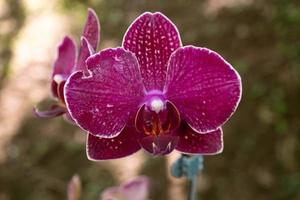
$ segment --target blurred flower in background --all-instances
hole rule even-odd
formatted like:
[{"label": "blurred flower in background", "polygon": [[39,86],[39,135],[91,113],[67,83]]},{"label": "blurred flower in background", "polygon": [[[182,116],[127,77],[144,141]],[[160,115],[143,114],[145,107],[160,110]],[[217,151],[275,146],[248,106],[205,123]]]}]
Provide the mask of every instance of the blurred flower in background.
[{"label": "blurred flower in background", "polygon": [[140,176],[124,183],[121,185],[117,187],[113,187],[105,189],[102,193],[101,196],[100,200],[148,200],[149,190],[149,182],[148,178],[144,176]]},{"label": "blurred flower in background", "polygon": [[81,181],[79,175],[74,175],[68,184],[67,193],[67,199],[70,200],[80,200],[81,196],[81,189],[82,191]]},{"label": "blurred flower in background", "polygon": [[[149,182],[148,178],[144,176],[140,176],[133,179],[124,183],[119,186],[110,187],[105,189],[100,196],[100,200],[148,200],[149,192]],[[81,198],[82,189],[81,184],[80,178],[78,175],[74,175],[68,185],[67,195],[68,199],[69,200],[80,200]]]}]

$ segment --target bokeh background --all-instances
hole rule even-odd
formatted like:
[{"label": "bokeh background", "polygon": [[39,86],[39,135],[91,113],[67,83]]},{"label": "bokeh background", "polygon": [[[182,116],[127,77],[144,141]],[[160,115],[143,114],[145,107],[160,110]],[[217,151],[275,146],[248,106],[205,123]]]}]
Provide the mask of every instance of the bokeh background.
[{"label": "bokeh background", "polygon": [[133,0],[129,1],[113,0],[53,0],[49,1],[33,0],[0,0],[0,190],[0,200],[39,200],[66,199],[66,188],[69,180],[75,172],[81,176],[83,184],[83,199],[97,199],[104,188],[114,185],[140,174],[147,175],[151,181],[151,200],[177,200],[185,199],[185,181],[170,178],[168,167],[179,154],[174,153],[167,157],[151,157],[142,151],[127,158],[113,161],[96,163],[87,160],[85,152],[85,135],[82,131],[59,118],[47,120],[34,117],[31,108],[38,103],[42,107],[50,102],[49,79],[52,63],[56,55],[56,47],[64,35],[72,35],[78,44],[88,7],[94,8],[99,16],[102,26],[100,48],[120,46],[123,35],[132,20],[145,11],[161,11],[171,19],[179,28],[183,43],[208,47],[220,53],[236,68],[241,75],[243,83],[243,96],[238,110],[224,128],[224,138],[225,146],[223,154],[205,157],[205,168],[199,178],[199,195],[201,200],[230,200],[234,199],[251,200],[300,200],[300,194],[300,90],[300,1],[296,0],[177,0]]}]

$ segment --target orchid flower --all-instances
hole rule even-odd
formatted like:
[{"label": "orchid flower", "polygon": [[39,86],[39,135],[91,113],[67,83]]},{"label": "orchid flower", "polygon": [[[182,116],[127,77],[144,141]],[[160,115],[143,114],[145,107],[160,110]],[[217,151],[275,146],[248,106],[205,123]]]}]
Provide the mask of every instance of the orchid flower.
[{"label": "orchid flower", "polygon": [[76,47],[74,42],[69,36],[65,36],[58,48],[58,55],[54,63],[51,78],[51,88],[52,96],[57,100],[57,104],[51,106],[49,110],[45,111],[40,111],[36,108],[34,108],[35,114],[39,117],[55,117],[60,115],[65,114],[66,119],[72,120],[69,115],[66,109],[64,95],[63,96],[64,86],[66,81],[73,72],[79,70],[83,70],[86,68],[85,61],[88,57],[94,53],[98,46],[100,27],[98,18],[96,14],[92,9],[88,9],[88,14],[81,38],[80,46],[77,57]]},{"label": "orchid flower", "polygon": [[221,127],[232,115],[236,109],[241,97],[241,78],[235,69],[217,53],[206,48],[191,46],[182,46],[180,36],[176,27],[167,17],[160,13],[152,13],[146,12],[137,18],[130,26],[124,36],[122,47],[106,49],[89,57],[86,61],[87,70],[79,71],[72,74],[65,84],[64,95],[68,111],[76,123],[84,130],[88,132],[87,139],[87,154],[89,159],[96,160],[115,159],[133,154],[142,148],[154,155],[166,155],[175,149],[182,153],[210,155],[222,152],[223,146],[223,136]]}]

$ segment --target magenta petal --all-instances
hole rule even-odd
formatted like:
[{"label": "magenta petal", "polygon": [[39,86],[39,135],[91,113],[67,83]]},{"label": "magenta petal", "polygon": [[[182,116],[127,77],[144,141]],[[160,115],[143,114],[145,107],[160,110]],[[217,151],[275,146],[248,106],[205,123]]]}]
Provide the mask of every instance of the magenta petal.
[{"label": "magenta petal", "polygon": [[117,137],[111,138],[102,138],[96,137],[90,134],[88,135],[87,140],[87,155],[90,160],[101,160],[114,159],[124,157],[132,154],[136,152],[141,148],[137,141],[141,136],[141,134],[137,133],[134,127],[126,127]]},{"label": "magenta petal", "polygon": [[122,48],[117,48],[115,49],[107,49],[92,56],[87,60],[87,64],[90,74],[89,76],[85,76],[82,72],[79,71],[73,74],[68,80],[65,86],[65,98],[67,107],[72,117],[81,128],[96,136],[108,138],[117,136],[122,130],[130,118],[134,118],[135,113],[137,112],[140,101],[143,98],[144,90],[137,60],[131,52],[126,51]]},{"label": "magenta petal", "polygon": [[86,38],[84,37],[82,37],[81,40],[79,53],[77,62],[75,70],[86,70],[86,62],[85,62],[88,57],[94,53],[94,51],[93,49]]},{"label": "magenta petal", "polygon": [[73,68],[75,64],[76,54],[76,48],[74,43],[72,39],[67,36],[66,36],[61,43],[58,48],[58,55],[56,60],[55,60],[52,76],[53,77],[56,75],[60,75],[62,79],[67,79],[68,77],[72,72]]},{"label": "magenta petal", "polygon": [[131,52],[135,53],[141,67],[141,72],[145,86],[148,91],[153,89],[162,90],[166,79],[167,63],[171,53],[181,46],[181,39],[176,27],[167,17],[160,13],[152,13],[146,12],[136,19],[131,25],[128,29],[123,39],[123,47]]},{"label": "magenta petal", "polygon": [[206,134],[201,134],[197,132],[193,131],[193,129],[189,127],[189,125],[184,122],[183,122],[177,132],[179,139],[176,149],[177,150],[184,153],[193,154],[201,154],[208,155],[221,153],[223,149],[223,135],[221,127],[214,131],[210,132]]},{"label": "magenta petal", "polygon": [[167,94],[167,98],[173,102],[178,109],[183,119],[187,121],[190,126],[199,133],[203,132],[203,133],[215,130],[227,121],[234,112],[241,98],[241,80],[239,74],[233,69],[231,65],[215,52],[205,48],[199,48],[191,46],[187,46],[179,49],[171,56],[168,68],[166,86],[164,90]]},{"label": "magenta petal", "polygon": [[45,118],[51,118],[59,116],[65,113],[66,111],[66,109],[58,105],[55,105],[51,106],[49,110],[43,111],[38,110],[36,107],[33,110],[34,114],[38,117]]},{"label": "magenta petal", "polygon": [[168,154],[173,151],[176,146],[178,141],[178,137],[177,136],[169,135],[164,135],[160,136],[149,136],[145,137],[139,141],[141,146],[147,151],[152,154],[155,155],[164,155]]},{"label": "magenta petal", "polygon": [[87,40],[91,45],[94,50],[97,50],[98,43],[100,39],[100,24],[97,15],[93,9],[89,8],[88,10],[88,14],[85,26],[83,32],[82,36],[86,38]]}]

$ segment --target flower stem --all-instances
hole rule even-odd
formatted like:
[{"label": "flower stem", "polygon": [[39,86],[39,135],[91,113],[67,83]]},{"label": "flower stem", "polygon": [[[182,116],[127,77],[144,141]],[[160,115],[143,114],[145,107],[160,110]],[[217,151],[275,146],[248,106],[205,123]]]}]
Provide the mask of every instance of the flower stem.
[{"label": "flower stem", "polygon": [[188,193],[187,200],[197,200],[197,178],[195,175],[192,180],[188,180]]},{"label": "flower stem", "polygon": [[188,180],[188,195],[187,200],[196,200],[197,198],[197,178],[198,174],[202,171],[203,167],[203,156],[199,155],[195,155],[191,156],[191,155],[182,154],[180,158],[172,165],[171,171],[172,175],[178,178],[182,177],[186,177]]}]

